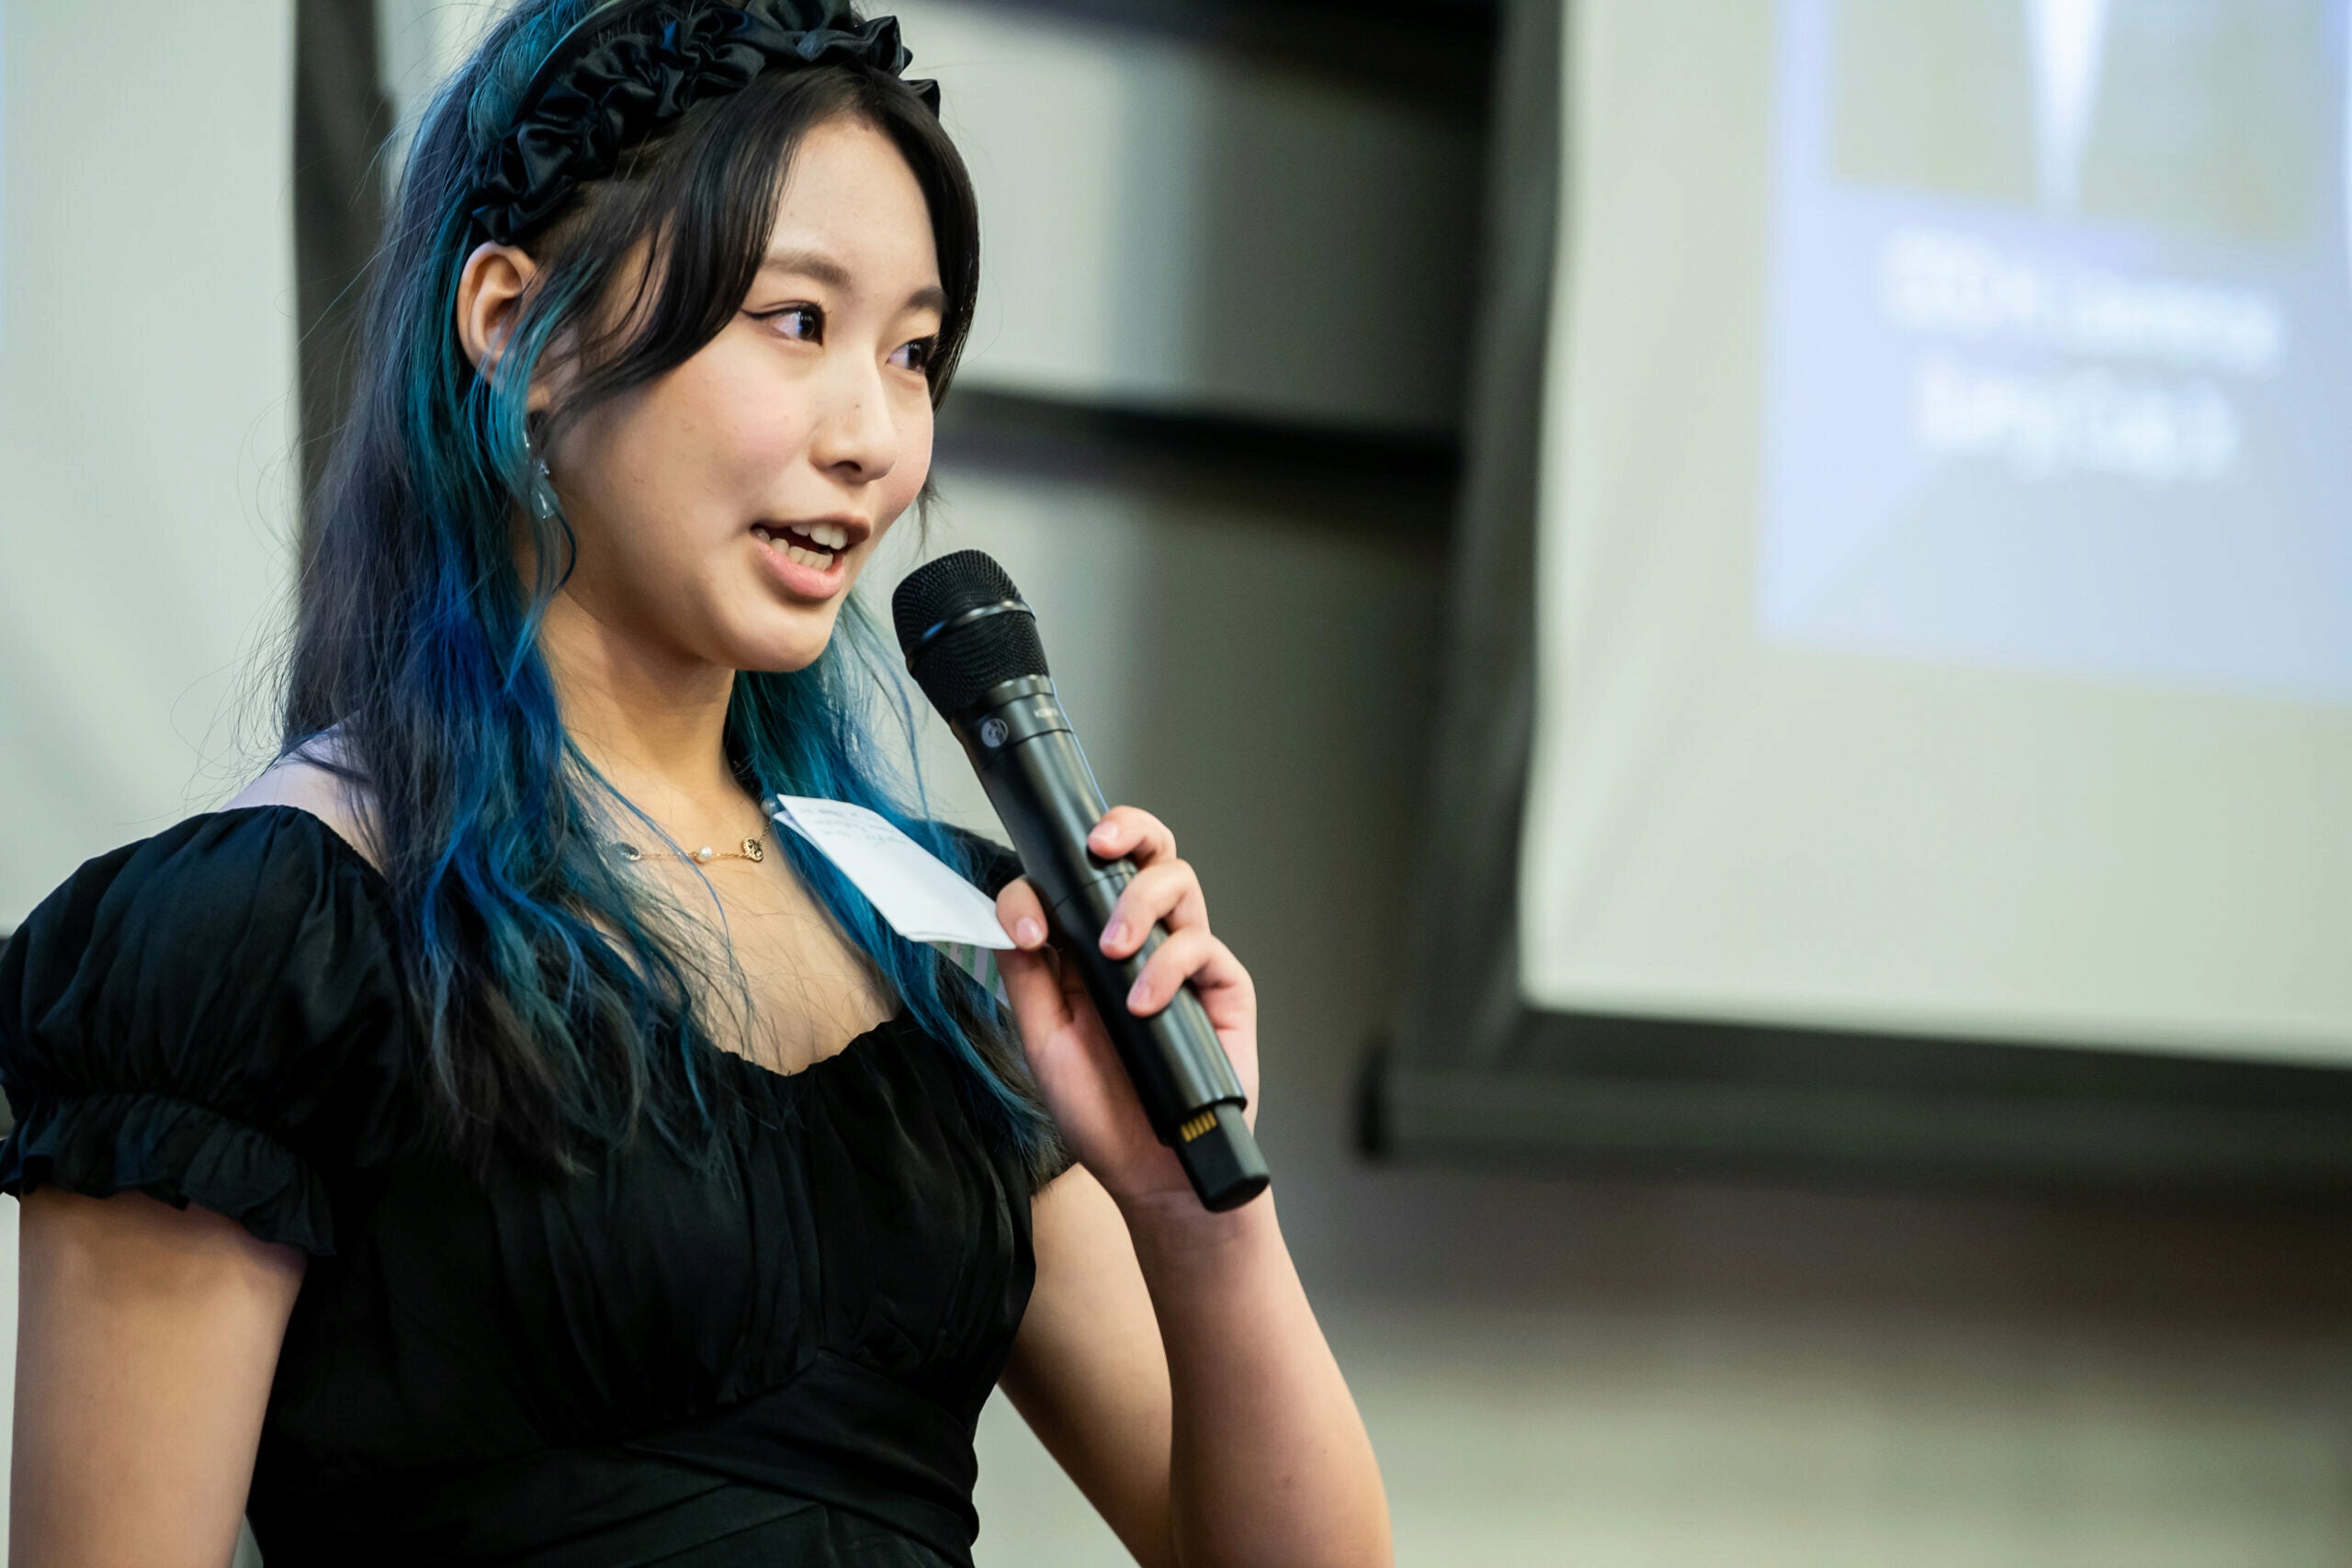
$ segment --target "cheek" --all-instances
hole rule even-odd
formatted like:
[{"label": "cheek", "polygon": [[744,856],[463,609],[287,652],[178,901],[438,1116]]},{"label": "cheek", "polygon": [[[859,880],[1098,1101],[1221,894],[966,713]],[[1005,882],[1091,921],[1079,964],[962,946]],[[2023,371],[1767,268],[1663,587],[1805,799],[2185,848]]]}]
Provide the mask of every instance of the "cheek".
[{"label": "cheek", "polygon": [[756,374],[758,367],[707,350],[690,384],[676,389],[681,395],[671,425],[673,453],[695,470],[699,487],[721,492],[712,498],[741,504],[766,496],[806,443],[808,420],[797,398],[779,395],[773,374]]},{"label": "cheek", "polygon": [[802,423],[791,407],[780,406],[773,387],[712,359],[707,354],[634,396],[583,433],[595,486],[605,499],[618,558],[639,561],[706,547],[714,536],[738,532],[757,512],[806,439]]},{"label": "cheek", "polygon": [[891,472],[882,480],[888,499],[887,514],[894,518],[915,502],[929,473],[933,457],[933,421],[927,401],[904,415],[900,426],[900,451]]}]

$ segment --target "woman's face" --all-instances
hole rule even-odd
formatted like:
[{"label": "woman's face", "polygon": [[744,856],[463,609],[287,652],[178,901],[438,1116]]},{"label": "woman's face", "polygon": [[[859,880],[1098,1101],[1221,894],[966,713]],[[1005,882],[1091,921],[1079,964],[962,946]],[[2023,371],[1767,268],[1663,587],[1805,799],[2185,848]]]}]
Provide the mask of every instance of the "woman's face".
[{"label": "woman's face", "polygon": [[580,550],[566,592],[603,627],[660,661],[685,660],[744,670],[789,671],[808,666],[826,647],[844,596],[888,528],[922,491],[932,457],[933,412],[924,367],[943,321],[944,299],[927,206],[910,168],[884,133],[843,118],[812,129],[794,154],[763,269],[732,321],[679,367],[588,412],[542,455]]}]

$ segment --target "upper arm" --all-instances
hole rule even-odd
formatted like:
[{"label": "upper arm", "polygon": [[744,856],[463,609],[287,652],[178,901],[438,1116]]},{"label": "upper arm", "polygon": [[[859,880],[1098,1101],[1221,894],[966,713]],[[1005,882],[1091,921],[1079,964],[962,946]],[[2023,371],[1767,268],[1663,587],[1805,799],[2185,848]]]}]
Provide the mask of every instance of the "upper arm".
[{"label": "upper arm", "polygon": [[275,1365],[306,1263],[300,1248],[258,1240],[241,1224],[194,1205],[183,1211],[135,1190],[98,1199],[49,1187],[22,1200],[19,1238],[19,1298],[9,1532],[11,1560],[58,1568],[135,1565],[139,1568],[223,1568],[234,1552]]},{"label": "upper arm", "polygon": [[1139,1562],[1152,1568],[1173,1562],[1170,1505],[1172,1410],[1170,1382],[1158,1323],[1124,1218],[1098,1181],[1080,1165],[1046,1186],[1032,1205],[1037,1279],[1001,1385],[1010,1401]]},{"label": "upper arm", "polygon": [[390,947],[364,907],[368,886],[322,834],[273,814],[206,814],[86,863],[37,908],[0,952],[0,1085],[17,1119],[0,1147],[0,1190],[19,1197],[19,1315],[10,1532],[18,1563],[224,1565],[233,1550],[277,1358],[309,1256],[334,1253],[336,1179],[391,1147],[398,1126],[383,1089],[397,1068],[402,998]]}]

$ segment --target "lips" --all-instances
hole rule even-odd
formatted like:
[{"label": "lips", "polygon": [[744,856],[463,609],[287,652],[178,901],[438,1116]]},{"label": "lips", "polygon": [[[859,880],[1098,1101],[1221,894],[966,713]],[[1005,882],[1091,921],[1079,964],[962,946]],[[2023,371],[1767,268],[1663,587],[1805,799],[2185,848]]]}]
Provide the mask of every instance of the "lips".
[{"label": "lips", "polygon": [[760,563],[772,583],[788,597],[810,603],[828,601],[842,592],[849,581],[846,556],[865,540],[872,530],[864,521],[843,515],[795,522],[764,520],[751,528]]}]

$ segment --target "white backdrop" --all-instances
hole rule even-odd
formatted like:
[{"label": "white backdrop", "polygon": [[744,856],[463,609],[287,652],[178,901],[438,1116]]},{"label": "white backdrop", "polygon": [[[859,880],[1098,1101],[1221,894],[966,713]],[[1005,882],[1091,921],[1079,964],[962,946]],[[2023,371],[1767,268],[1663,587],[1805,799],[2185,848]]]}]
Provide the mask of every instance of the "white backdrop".
[{"label": "white backdrop", "polygon": [[11,925],[85,857],[160,829],[221,793],[238,771],[236,699],[252,683],[249,657],[277,635],[296,490],[288,462],[295,354],[289,191],[291,7],[283,0],[130,1],[96,9],[63,0],[9,0],[0,59],[0,931]]}]

